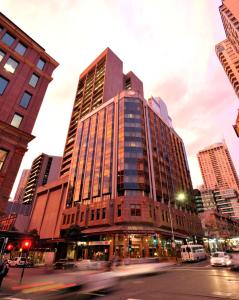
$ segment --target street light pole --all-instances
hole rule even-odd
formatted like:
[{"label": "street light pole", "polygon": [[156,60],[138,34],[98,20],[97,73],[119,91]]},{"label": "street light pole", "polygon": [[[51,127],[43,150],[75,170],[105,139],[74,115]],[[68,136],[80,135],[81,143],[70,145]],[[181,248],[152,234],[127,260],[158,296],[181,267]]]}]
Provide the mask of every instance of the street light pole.
[{"label": "street light pole", "polygon": [[173,226],[173,222],[171,210],[171,203],[169,200],[168,208],[170,220],[171,231],[172,239],[172,243],[176,242],[175,241],[174,230]]}]

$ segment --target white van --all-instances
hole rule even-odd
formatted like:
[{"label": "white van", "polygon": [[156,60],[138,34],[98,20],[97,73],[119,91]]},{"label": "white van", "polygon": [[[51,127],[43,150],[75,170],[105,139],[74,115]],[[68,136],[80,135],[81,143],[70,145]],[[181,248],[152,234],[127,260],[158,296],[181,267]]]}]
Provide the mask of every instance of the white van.
[{"label": "white van", "polygon": [[207,258],[207,255],[205,250],[203,246],[201,245],[182,245],[181,248],[181,254],[182,262],[191,261],[198,261],[203,260]]}]

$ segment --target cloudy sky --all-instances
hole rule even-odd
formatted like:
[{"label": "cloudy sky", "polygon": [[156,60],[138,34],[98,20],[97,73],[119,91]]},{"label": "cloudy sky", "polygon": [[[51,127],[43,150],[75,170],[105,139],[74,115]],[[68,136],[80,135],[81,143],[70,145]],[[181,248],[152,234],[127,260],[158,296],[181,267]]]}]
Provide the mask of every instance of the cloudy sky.
[{"label": "cloudy sky", "polygon": [[32,160],[42,152],[55,155],[62,155],[79,74],[107,47],[111,48],[124,63],[124,72],[132,71],[144,82],[145,99],[152,95],[162,97],[167,105],[176,130],[184,140],[187,152],[194,187],[202,183],[200,172],[196,156],[197,152],[206,146],[225,138],[237,170],[239,170],[239,158],[238,154],[239,142],[232,127],[236,119],[239,102],[216,56],[214,48],[216,43],[224,39],[225,35],[218,10],[221,0],[83,0],[1,0],[0,7],[3,13],[47,50],[46,51],[61,64],[53,74],[54,79],[49,86],[40,112],[33,131],[36,139],[29,144],[29,150],[23,160],[20,171],[16,180],[14,191],[19,180],[22,169],[30,168]]}]

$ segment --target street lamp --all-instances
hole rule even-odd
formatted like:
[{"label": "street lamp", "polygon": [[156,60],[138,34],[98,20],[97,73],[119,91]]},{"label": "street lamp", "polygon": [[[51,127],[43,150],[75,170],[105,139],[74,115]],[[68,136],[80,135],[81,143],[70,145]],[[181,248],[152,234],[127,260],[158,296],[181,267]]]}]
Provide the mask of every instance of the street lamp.
[{"label": "street lamp", "polygon": [[[172,239],[172,247],[175,248],[175,238],[174,233],[173,222],[171,208],[171,204],[170,199],[168,203],[168,208],[170,220],[171,231]],[[176,199],[178,202],[182,202],[186,200],[186,196],[184,192],[181,192],[176,195]]]}]

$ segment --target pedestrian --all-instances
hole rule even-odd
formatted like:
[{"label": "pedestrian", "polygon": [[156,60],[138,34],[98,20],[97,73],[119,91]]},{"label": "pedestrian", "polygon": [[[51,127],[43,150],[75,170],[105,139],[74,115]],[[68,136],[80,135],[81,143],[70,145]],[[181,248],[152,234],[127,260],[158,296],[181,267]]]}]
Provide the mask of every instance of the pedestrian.
[{"label": "pedestrian", "polygon": [[8,268],[6,264],[2,259],[0,262],[0,288],[2,283],[2,282],[4,278],[7,274],[8,272]]}]

